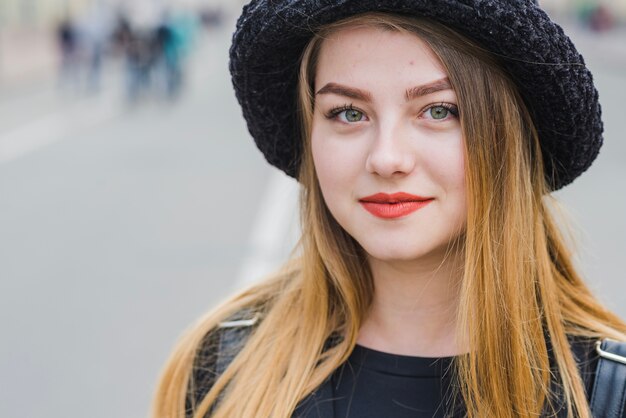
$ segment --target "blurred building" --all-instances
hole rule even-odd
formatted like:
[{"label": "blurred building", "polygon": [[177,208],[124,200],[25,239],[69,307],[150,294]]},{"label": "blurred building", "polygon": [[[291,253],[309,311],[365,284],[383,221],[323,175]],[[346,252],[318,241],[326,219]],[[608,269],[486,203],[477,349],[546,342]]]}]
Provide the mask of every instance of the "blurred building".
[{"label": "blurred building", "polygon": [[626,0],[539,0],[539,3],[550,13],[562,16],[575,16],[587,10],[601,6],[610,11],[616,20],[622,23],[626,23]]},{"label": "blurred building", "polygon": [[131,9],[152,7],[157,9],[167,7],[177,8],[218,7],[228,10],[239,8],[248,1],[238,0],[0,0],[0,28],[8,29],[17,27],[38,28],[48,28],[64,17],[80,15],[91,6],[98,3],[105,4],[113,8],[122,7]]},{"label": "blurred building", "polygon": [[[150,26],[161,20],[164,9],[187,10],[206,8],[214,9],[218,8],[232,15],[247,1],[241,0],[0,0],[0,95],[3,88],[50,76],[56,69],[59,63],[58,50],[55,37],[55,31],[63,20],[69,19],[75,21],[94,14],[104,19],[104,15],[98,11],[108,9],[110,16],[117,10],[124,10],[136,26]],[[91,21],[98,23],[96,18]]]},{"label": "blurred building", "polygon": [[0,3],[0,25],[5,28],[9,29],[18,27],[21,28],[37,28],[48,27],[63,17],[80,13],[94,0],[2,0]]},{"label": "blurred building", "polygon": [[[247,1],[237,0],[1,0],[0,5],[0,27],[24,26],[39,27],[48,25],[64,16],[77,14],[94,2],[104,2],[114,6],[124,5],[132,7],[136,3],[149,3],[156,6],[193,7],[201,6],[208,7],[221,7],[228,10],[238,9]],[[548,10],[562,14],[575,12],[581,9],[601,5],[611,10],[619,20],[626,21],[626,0],[540,0],[540,4]]]},{"label": "blurred building", "polygon": [[[248,0],[0,0],[0,87],[13,84],[19,80],[31,79],[38,75],[49,73],[58,64],[55,49],[54,31],[63,19],[76,19],[99,7],[109,9],[113,14],[115,10],[123,9],[134,26],[154,26],[162,17],[164,10],[169,9],[204,11],[212,11],[219,10],[219,15],[234,19]],[[604,29],[619,26],[626,29],[626,0],[538,0],[548,13],[561,22],[577,20],[584,22],[588,27]],[[601,14],[596,13],[599,7],[603,9]]]}]

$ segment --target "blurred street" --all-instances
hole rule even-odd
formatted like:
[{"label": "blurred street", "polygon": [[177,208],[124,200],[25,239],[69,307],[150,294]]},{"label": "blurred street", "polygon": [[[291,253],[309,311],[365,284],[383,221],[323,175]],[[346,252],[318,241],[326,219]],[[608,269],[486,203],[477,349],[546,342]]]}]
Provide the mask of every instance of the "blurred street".
[{"label": "blurred street", "polygon": [[[96,92],[72,90],[59,85],[57,56],[40,57],[38,74],[27,78],[21,68],[7,70],[18,83],[0,86],[0,295],[0,417],[48,417],[131,418],[146,417],[158,374],[181,331],[230,293],[257,279],[286,258],[297,234],[295,207],[296,183],[267,165],[248,134],[233,93],[226,63],[233,24],[229,17],[223,26],[201,33],[188,57],[186,78],[179,95],[173,99],[155,94],[129,101],[122,60],[106,63]],[[619,28],[608,37],[572,27],[568,32],[582,52],[596,79],[605,120],[605,146],[589,172],[557,194],[582,232],[574,235],[579,242],[580,264],[592,287],[613,310],[626,318],[626,276],[621,265],[626,244],[626,151],[624,105],[626,94],[626,29]],[[25,41],[21,48],[38,48],[42,45]]]},{"label": "blurred street", "polygon": [[200,42],[191,59],[185,94],[175,102],[148,100],[135,106],[126,102],[118,72],[104,79],[101,95],[60,94],[54,83],[39,82],[37,87],[11,92],[0,99],[0,263],[2,270],[0,301],[2,340],[0,347],[0,417],[145,417],[158,374],[178,335],[198,316],[232,291],[246,253],[249,235],[270,170],[248,136],[232,91],[226,65],[229,31],[210,32]]}]

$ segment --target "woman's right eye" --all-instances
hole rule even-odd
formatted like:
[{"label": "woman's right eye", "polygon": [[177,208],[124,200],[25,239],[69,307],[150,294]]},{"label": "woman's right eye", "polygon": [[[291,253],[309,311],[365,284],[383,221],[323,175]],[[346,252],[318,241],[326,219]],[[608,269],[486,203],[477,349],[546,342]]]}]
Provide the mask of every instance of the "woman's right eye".
[{"label": "woman's right eye", "polygon": [[363,112],[357,109],[350,106],[346,106],[338,108],[333,109],[325,116],[329,119],[333,119],[337,118],[340,121],[344,123],[354,123],[368,120]]},{"label": "woman's right eye", "polygon": [[363,113],[355,109],[351,109],[343,111],[339,114],[344,116],[341,118],[346,120],[344,121],[351,122],[357,122],[362,120],[364,116]]}]

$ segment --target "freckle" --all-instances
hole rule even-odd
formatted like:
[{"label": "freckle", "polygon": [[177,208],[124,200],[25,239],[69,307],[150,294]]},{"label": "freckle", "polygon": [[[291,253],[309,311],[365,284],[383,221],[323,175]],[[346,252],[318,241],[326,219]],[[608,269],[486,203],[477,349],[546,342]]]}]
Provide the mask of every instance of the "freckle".
[{"label": "freckle", "polygon": [[414,61],[412,59],[409,63],[410,65],[414,65]]}]

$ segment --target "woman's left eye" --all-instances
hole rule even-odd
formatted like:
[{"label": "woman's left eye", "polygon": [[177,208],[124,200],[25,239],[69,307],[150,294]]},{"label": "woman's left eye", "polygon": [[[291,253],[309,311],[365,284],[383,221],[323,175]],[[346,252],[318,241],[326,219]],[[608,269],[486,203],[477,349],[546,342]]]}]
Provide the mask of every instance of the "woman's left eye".
[{"label": "woman's left eye", "polygon": [[438,105],[432,106],[426,109],[423,113],[427,119],[438,120],[445,120],[451,115],[458,118],[458,108],[451,104],[440,104]]}]

